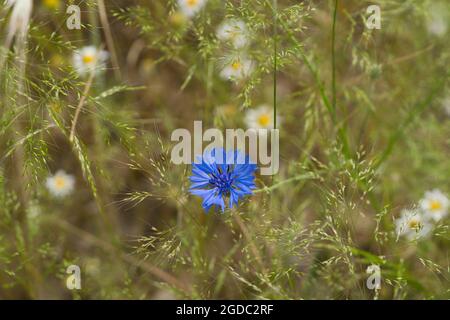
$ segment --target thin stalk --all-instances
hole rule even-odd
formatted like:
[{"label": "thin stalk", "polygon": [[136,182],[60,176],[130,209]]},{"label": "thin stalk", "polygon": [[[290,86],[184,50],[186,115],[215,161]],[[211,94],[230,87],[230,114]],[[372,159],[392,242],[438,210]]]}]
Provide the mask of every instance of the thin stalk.
[{"label": "thin stalk", "polygon": [[104,0],[98,0],[97,2],[99,10],[100,20],[102,26],[104,30],[106,42],[108,48],[111,54],[111,63],[112,63],[116,79],[120,80],[121,76],[120,67],[115,47],[111,29],[108,19],[107,13],[105,5]]},{"label": "thin stalk", "polygon": [[273,105],[274,129],[277,129],[277,0],[273,0],[273,6],[274,10],[273,15],[273,31],[274,51],[274,55],[273,76]]},{"label": "thin stalk", "polygon": [[308,173],[306,174],[301,174],[287,179],[279,182],[269,187],[265,187],[258,189],[254,190],[253,193],[257,193],[264,192],[269,193],[274,190],[288,183],[297,181],[308,180],[317,179],[321,178],[317,175],[316,175]]},{"label": "thin stalk", "polygon": [[[341,126],[338,122],[335,114],[333,110],[332,104],[326,94],[325,89],[323,83],[320,78],[318,72],[306,55],[301,49],[300,52],[300,57],[302,61],[310,71],[313,76],[319,91],[320,96],[324,105],[329,113],[333,124],[339,128],[337,130],[338,136],[343,145],[343,150],[346,158],[351,158],[349,146],[345,132],[345,130],[342,130]],[[278,22],[291,41],[301,48],[301,43],[297,40],[295,36],[285,22],[281,18]],[[270,0],[266,0],[266,4],[273,10],[275,10]]]},{"label": "thin stalk", "polygon": [[80,100],[77,106],[71,127],[69,139],[72,143],[74,138],[76,127],[81,110],[84,105],[90,90],[91,86],[92,86],[95,75],[95,64],[90,74],[82,95]]},{"label": "thin stalk", "polygon": [[[337,18],[338,4],[338,0],[335,0],[334,4],[333,15],[332,27],[331,44],[331,50],[332,52],[331,57],[332,75],[331,84],[332,88],[331,109],[333,114],[332,115],[335,120],[337,120],[337,96],[336,91],[337,93],[336,86],[336,59],[335,48],[336,28]],[[346,122],[342,120],[342,124],[338,125],[338,135],[342,144],[343,150],[345,155],[349,158],[351,153],[347,137]]]},{"label": "thin stalk", "polygon": [[264,262],[261,253],[258,248],[255,244],[254,240],[254,236],[246,226],[244,222],[237,213],[233,215],[233,216],[239,227],[242,233],[248,242],[250,246],[250,249],[258,264],[261,269],[261,270],[265,275],[267,272],[267,270],[264,264]]},{"label": "thin stalk", "polygon": [[336,30],[337,14],[338,0],[335,0],[333,16],[332,28],[331,49],[332,53],[331,57],[332,71],[332,105],[335,116],[336,118],[336,61],[335,46]]},{"label": "thin stalk", "polygon": [[381,154],[381,155],[375,163],[374,168],[377,169],[386,161],[393,151],[395,145],[401,138],[410,125],[416,120],[418,116],[425,111],[425,109],[429,107],[431,103],[441,92],[445,88],[446,80],[450,75],[450,74],[446,74],[436,85],[432,87],[426,97],[421,101],[415,104],[408,113],[408,114],[405,120],[397,126],[397,128],[389,138],[387,145],[385,149]]}]

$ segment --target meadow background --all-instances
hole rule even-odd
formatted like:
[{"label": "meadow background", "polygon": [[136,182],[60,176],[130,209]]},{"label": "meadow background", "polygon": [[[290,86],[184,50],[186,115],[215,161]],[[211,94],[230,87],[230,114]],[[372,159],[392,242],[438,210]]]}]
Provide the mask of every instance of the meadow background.
[{"label": "meadow background", "polygon": [[[448,73],[450,58],[447,24],[450,10],[449,1],[405,0],[384,0],[376,1],[210,0],[190,19],[179,15],[177,1],[153,0],[63,1],[35,0],[26,37],[16,37],[9,51],[3,46],[0,81],[0,299],[364,299],[450,299],[450,270],[448,217],[435,222],[429,236],[414,240],[396,234],[396,220],[404,209],[414,208],[429,190],[438,189],[448,197],[450,193],[450,111]],[[192,129],[194,120],[202,120],[205,128],[246,128],[245,113],[262,105],[274,106],[280,119],[280,171],[275,177],[256,175],[257,190],[232,210],[204,213],[199,198],[189,194],[190,166],[170,163],[170,133],[177,128]],[[244,20],[250,33],[246,55],[254,61],[254,70],[244,79],[229,82],[221,77],[221,71],[236,49],[217,39],[216,30],[225,18]],[[76,49],[91,45],[110,52],[103,71],[90,78],[77,74],[72,58]],[[64,197],[55,197],[46,186],[46,179],[61,169],[75,177],[73,192]],[[380,5],[382,18],[381,30],[365,28],[366,9],[371,3]],[[82,290],[66,289],[66,268],[73,263],[81,268]],[[69,30],[66,26],[68,4],[81,5],[82,30]],[[368,290],[366,268],[378,264],[382,276],[380,290]],[[12,14],[2,9],[0,25],[3,45]],[[72,140],[70,134],[79,100],[84,100]]]}]

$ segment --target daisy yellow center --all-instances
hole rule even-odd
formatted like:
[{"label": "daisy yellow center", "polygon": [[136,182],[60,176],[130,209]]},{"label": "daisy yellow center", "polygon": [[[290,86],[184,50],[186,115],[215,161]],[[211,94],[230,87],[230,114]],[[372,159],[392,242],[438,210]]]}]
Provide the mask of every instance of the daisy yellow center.
[{"label": "daisy yellow center", "polygon": [[83,61],[83,63],[88,64],[92,63],[94,61],[95,57],[92,55],[84,55],[82,59]]},{"label": "daisy yellow center", "polygon": [[420,222],[417,220],[413,219],[408,222],[408,226],[410,229],[417,230],[420,228]]},{"label": "daisy yellow center", "polygon": [[64,178],[62,177],[56,177],[55,180],[55,186],[59,189],[63,188],[65,186],[66,182]]},{"label": "daisy yellow center", "polygon": [[187,4],[189,7],[193,7],[197,5],[198,4],[198,0],[187,0]]},{"label": "daisy yellow center", "polygon": [[61,0],[44,0],[44,5],[48,7],[49,8],[55,8],[59,7],[60,1]]},{"label": "daisy yellow center", "polygon": [[234,61],[236,62],[233,62],[231,66],[233,70],[237,71],[238,70],[240,69],[242,65],[239,61]]},{"label": "daisy yellow center", "polygon": [[233,29],[228,32],[229,33],[229,37],[232,39],[235,39],[239,34],[239,30],[235,29]]},{"label": "daisy yellow center", "polygon": [[258,117],[258,121],[259,125],[261,125],[263,127],[267,127],[269,125],[270,121],[270,116],[267,114],[263,114]]},{"label": "daisy yellow center", "polygon": [[441,209],[442,209],[442,205],[441,202],[437,201],[438,200],[434,200],[430,202],[430,209],[433,211],[437,211]]}]

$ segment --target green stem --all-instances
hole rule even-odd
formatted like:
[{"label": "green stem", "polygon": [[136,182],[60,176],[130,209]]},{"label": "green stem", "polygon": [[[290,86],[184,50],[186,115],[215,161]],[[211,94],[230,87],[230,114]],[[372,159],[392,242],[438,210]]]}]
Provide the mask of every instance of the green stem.
[{"label": "green stem", "polygon": [[336,65],[335,50],[335,46],[336,28],[337,14],[338,0],[335,0],[332,28],[332,39],[331,43],[332,57],[331,61],[332,67],[332,106],[334,114],[335,119],[336,117]]},{"label": "green stem", "polygon": [[264,187],[253,191],[254,193],[258,193],[263,192],[269,193],[273,190],[278,188],[284,185],[285,184],[296,181],[307,180],[315,179],[319,178],[319,176],[314,174],[308,173],[306,174],[301,174],[279,182],[269,187]]},{"label": "green stem", "polygon": [[[313,76],[319,91],[320,96],[324,105],[329,113],[333,124],[339,127],[337,131],[339,138],[343,145],[343,150],[346,158],[351,158],[350,148],[347,139],[346,132],[337,121],[335,113],[334,113],[332,104],[326,94],[324,86],[320,79],[319,74],[317,70],[313,65],[306,55],[303,50],[299,50],[299,54],[302,61],[310,71]],[[299,41],[298,41],[293,33],[282,19],[278,21],[286,34],[293,43],[298,46],[299,49],[302,47]],[[269,0],[266,0],[266,4],[275,12],[275,9]]]},{"label": "green stem", "polygon": [[[332,27],[331,44],[331,49],[332,53],[331,57],[332,73],[332,77],[331,81],[332,91],[331,105],[332,115],[333,119],[337,120],[337,108],[336,71],[336,59],[335,48],[336,28],[337,18],[338,4],[338,0],[335,0],[334,4],[333,15]],[[340,124],[338,126],[338,136],[342,145],[344,154],[349,158],[351,155],[351,153],[347,136],[346,122],[345,120]]]},{"label": "green stem", "polygon": [[278,128],[277,127],[277,0],[273,0],[273,6],[274,10],[273,15],[273,31],[274,51],[274,55],[273,76],[273,103],[274,111],[273,109],[274,125],[274,129]]}]

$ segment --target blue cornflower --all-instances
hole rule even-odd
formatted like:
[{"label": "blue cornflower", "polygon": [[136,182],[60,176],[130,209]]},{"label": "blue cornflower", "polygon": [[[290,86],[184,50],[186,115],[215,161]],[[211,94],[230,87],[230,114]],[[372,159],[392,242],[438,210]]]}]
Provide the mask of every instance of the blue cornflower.
[{"label": "blue cornflower", "polygon": [[229,209],[238,204],[239,199],[252,194],[252,190],[256,187],[254,183],[255,178],[254,173],[257,169],[257,165],[251,162],[250,157],[237,150],[226,151],[222,148],[216,148],[204,152],[203,156],[198,158],[199,162],[192,165],[192,170],[190,193],[199,196],[203,198],[202,206],[206,212],[213,206],[220,206],[223,213],[228,199]]}]

